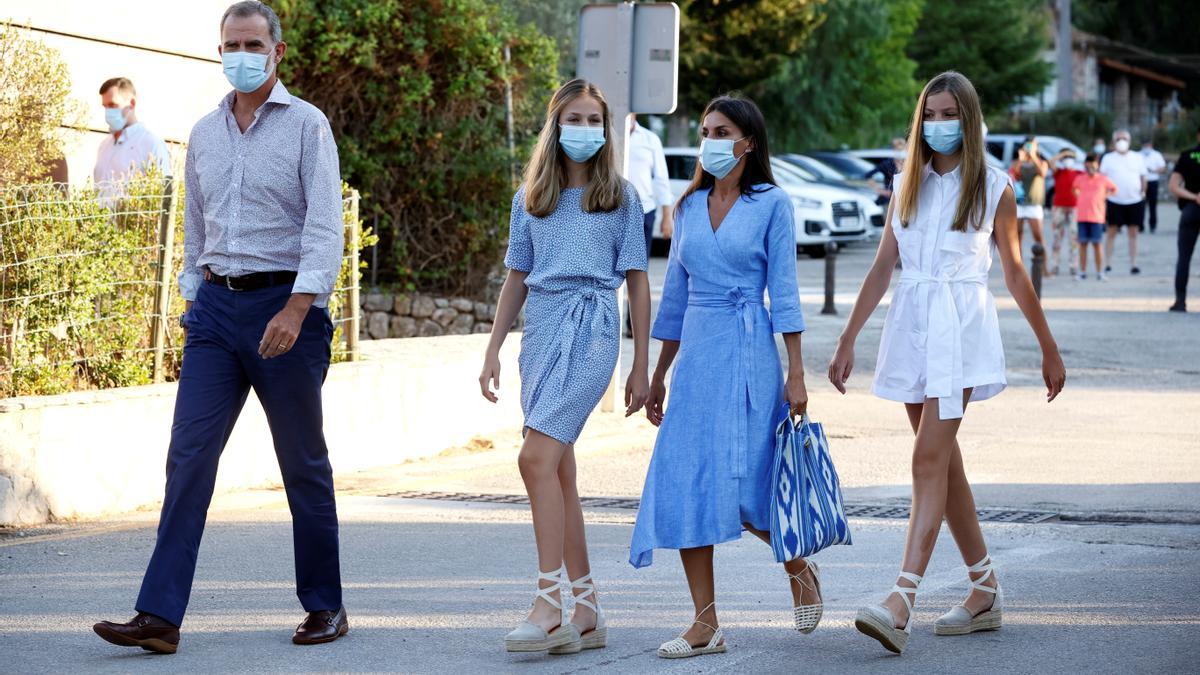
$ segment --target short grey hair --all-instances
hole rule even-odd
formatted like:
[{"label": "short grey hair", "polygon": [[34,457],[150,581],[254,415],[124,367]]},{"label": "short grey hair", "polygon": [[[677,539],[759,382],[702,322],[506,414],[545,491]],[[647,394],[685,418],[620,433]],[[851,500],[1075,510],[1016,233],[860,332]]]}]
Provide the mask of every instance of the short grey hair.
[{"label": "short grey hair", "polygon": [[1113,133],[1113,139],[1116,140],[1118,136],[1123,136],[1131,140],[1133,140],[1129,130],[1122,128],[1118,128]]},{"label": "short grey hair", "polygon": [[271,38],[274,44],[282,43],[282,31],[280,19],[274,11],[267,5],[257,0],[242,0],[228,7],[221,19],[220,28],[222,32],[227,19],[232,16],[242,18],[257,15],[264,17],[267,21]]}]

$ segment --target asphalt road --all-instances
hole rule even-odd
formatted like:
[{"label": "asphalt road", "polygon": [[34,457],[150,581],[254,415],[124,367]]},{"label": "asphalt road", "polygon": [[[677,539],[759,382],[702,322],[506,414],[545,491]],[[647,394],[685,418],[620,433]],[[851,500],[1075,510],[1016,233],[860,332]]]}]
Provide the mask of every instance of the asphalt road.
[{"label": "asphalt road", "polygon": [[[726,655],[672,662],[656,659],[653,649],[685,627],[691,611],[677,555],[661,551],[653,567],[635,571],[625,561],[634,512],[629,507],[587,509],[594,572],[612,628],[609,648],[568,657],[508,655],[501,642],[532,598],[535,563],[526,506],[482,502],[523,492],[515,464],[519,419],[510,431],[444,451],[434,459],[339,476],[343,576],[352,630],[347,638],[326,646],[301,648],[288,641],[302,614],[293,592],[290,526],[282,491],[267,489],[219,495],[214,504],[180,652],[167,658],[109,646],[89,631],[96,619],[127,619],[153,542],[156,513],[146,512],[103,523],[61,524],[29,531],[0,531],[0,651],[2,672],[230,672],[321,671],[437,673],[512,672],[1014,672],[1193,672],[1200,657],[1200,611],[1194,597],[1200,582],[1200,369],[1196,354],[1200,316],[1168,314],[1174,258],[1175,209],[1163,204],[1160,234],[1143,238],[1142,276],[1115,273],[1109,282],[1047,279],[1043,300],[1069,369],[1068,389],[1053,405],[1043,401],[1036,344],[994,273],[1011,387],[998,398],[969,407],[960,437],[969,476],[985,515],[1033,513],[1044,523],[983,523],[1006,596],[1005,627],[999,632],[953,638],[933,636],[932,621],[966,593],[965,569],[945,531],[918,598],[913,640],[904,656],[894,657],[852,628],[856,608],[881,599],[895,578],[906,521],[887,517],[852,518],[854,545],[820,553],[827,609],[821,628],[806,637],[791,631],[787,582],[765,546],[749,537],[717,548],[718,604],[731,649]],[[846,397],[819,379],[872,251],[860,245],[839,256],[838,318],[818,315],[822,262],[803,259],[799,273],[810,325],[804,339],[813,416],[825,423],[850,507],[904,506],[912,438],[900,405],[875,399],[867,392],[883,307],[861,337],[858,370]],[[597,413],[577,445],[582,494],[636,499],[655,433],[644,419]],[[462,501],[399,498],[392,494],[414,492],[471,494]],[[655,259],[651,275],[660,283],[664,260]]]}]

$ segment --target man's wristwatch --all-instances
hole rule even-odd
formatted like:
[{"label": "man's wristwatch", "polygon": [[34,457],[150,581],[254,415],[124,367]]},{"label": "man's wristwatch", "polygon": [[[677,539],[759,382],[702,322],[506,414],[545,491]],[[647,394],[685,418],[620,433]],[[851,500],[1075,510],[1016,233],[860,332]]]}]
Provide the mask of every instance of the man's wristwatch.
[{"label": "man's wristwatch", "polygon": [[187,312],[183,312],[179,317],[178,320],[180,328],[186,328],[186,322]]}]

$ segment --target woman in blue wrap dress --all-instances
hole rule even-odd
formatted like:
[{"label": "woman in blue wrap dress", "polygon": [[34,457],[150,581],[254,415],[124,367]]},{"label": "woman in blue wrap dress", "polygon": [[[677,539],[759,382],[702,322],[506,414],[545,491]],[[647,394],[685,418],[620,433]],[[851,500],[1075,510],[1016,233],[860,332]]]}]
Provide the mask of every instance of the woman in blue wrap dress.
[{"label": "woman in blue wrap dress", "polygon": [[[527,313],[519,360],[524,441],[518,461],[530,502],[539,563],[537,594],[528,618],[504,638],[508,651],[568,654],[606,646],[606,625],[590,572],[582,510],[576,486],[575,443],[589,414],[601,399],[616,365],[621,336],[616,289],[624,282],[628,285],[635,346],[634,364],[625,389],[626,417],[643,408],[648,392],[649,290],[641,204],[635,189],[618,175],[608,135],[615,128],[601,90],[582,80],[572,80],[559,89],[549,104],[546,120],[520,188],[513,199],[506,267],[508,271],[479,382],[483,396],[494,403],[500,379],[499,349],[523,305]],[[568,623],[559,589],[564,583],[571,587],[577,607]]]},{"label": "woman in blue wrap dress", "polygon": [[[692,182],[676,207],[675,228],[659,312],[651,336],[664,341],[647,404],[647,416],[659,429],[631,542],[630,563],[636,567],[651,565],[654,548],[679,549],[695,608],[695,620],[681,636],[662,645],[657,653],[666,659],[725,651],[714,602],[712,545],[740,538],[743,528],[769,543],[771,480],[775,426],[783,419],[785,399],[795,414],[807,408],[800,340],[804,325],[798,295],[793,207],[789,196],[773,182],[763,116],[751,100],[723,96],[709,103],[702,117],[701,160]],[[820,618],[821,604],[815,565],[799,558],[784,565],[792,581],[795,627],[810,632]],[[790,366],[785,384],[774,334],[783,333]],[[663,413],[665,373],[674,362],[669,405]],[[764,304],[764,291],[769,295],[770,309]]]}]

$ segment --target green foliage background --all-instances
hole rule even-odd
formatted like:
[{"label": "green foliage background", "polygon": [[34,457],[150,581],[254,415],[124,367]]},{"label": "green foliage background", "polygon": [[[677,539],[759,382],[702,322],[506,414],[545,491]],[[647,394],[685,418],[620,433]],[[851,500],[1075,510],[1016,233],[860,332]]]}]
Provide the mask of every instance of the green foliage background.
[{"label": "green foliage background", "polygon": [[986,115],[1005,109],[1020,98],[1041,91],[1052,79],[1053,65],[1042,60],[1042,54],[1050,45],[1049,14],[1044,0],[927,0],[915,33],[907,48],[907,55],[918,64],[916,75],[921,84],[946,69],[959,71],[971,80],[979,95]]},{"label": "green foliage background", "polygon": [[[380,240],[381,278],[405,288],[436,292],[471,294],[481,287],[499,259],[505,239],[512,188],[505,122],[505,80],[512,81],[518,157],[541,126],[545,102],[556,84],[554,43],[535,28],[521,26],[500,4],[489,0],[279,0],[274,3],[284,25],[290,51],[280,66],[281,77],[295,93],[324,110],[339,141],[343,178],[362,192],[365,221],[376,224]],[[505,64],[503,47],[511,48],[511,63]]]},{"label": "green foliage background", "polygon": [[921,14],[923,0],[835,0],[819,8],[821,22],[796,56],[785,62],[778,73],[748,90],[766,113],[773,147],[789,151],[847,146],[868,147],[885,144],[892,136],[904,135],[920,85],[914,79],[917,63],[903,55]]},{"label": "green foliage background", "polygon": [[[0,189],[0,398],[149,384],[153,378],[153,321],[158,282],[159,231],[165,201],[163,177],[154,170],[142,179],[127,183],[125,197],[108,208],[92,186],[74,189],[47,182]],[[182,181],[177,181],[169,301],[165,322],[164,369],[167,381],[176,379],[184,337],[176,319],[185,309],[174,279],[183,264],[184,195]],[[358,282],[350,257],[352,240],[347,231],[345,256],[329,309],[335,320],[334,362],[346,359],[343,328],[344,290]],[[343,216],[346,227],[360,226],[359,248],[374,244],[374,234],[355,220],[349,188],[345,187]]]}]

